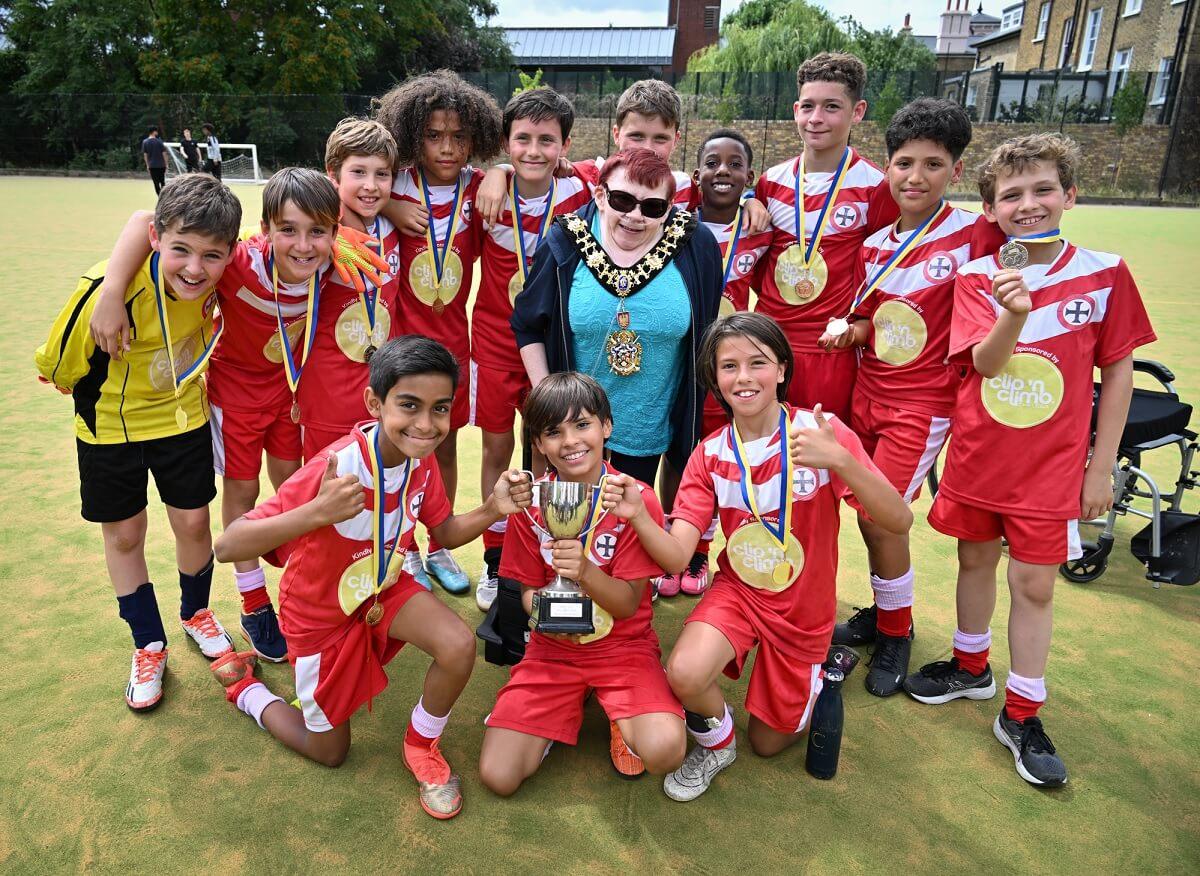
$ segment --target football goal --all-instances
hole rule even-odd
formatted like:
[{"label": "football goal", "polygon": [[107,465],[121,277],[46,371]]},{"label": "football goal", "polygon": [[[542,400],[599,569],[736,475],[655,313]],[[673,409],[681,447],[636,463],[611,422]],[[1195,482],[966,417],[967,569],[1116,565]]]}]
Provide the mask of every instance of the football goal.
[{"label": "football goal", "polygon": [[[265,181],[258,160],[256,144],[230,143],[222,142],[220,146],[222,157],[221,171],[223,181],[229,183],[242,183],[263,184]],[[167,180],[187,172],[186,163],[183,151],[179,142],[166,142],[167,152]],[[203,170],[206,151],[204,143],[198,140],[197,146],[200,158],[200,169]]]}]

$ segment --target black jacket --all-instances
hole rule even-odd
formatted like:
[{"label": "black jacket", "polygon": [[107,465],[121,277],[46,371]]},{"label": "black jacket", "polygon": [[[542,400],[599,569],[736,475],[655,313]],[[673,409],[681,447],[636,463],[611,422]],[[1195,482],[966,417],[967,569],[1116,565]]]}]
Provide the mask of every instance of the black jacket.
[{"label": "black jacket", "polygon": [[[684,357],[684,372],[671,415],[675,435],[665,455],[677,471],[682,471],[688,457],[701,437],[701,422],[705,390],[698,381],[697,358],[699,343],[706,329],[717,318],[722,281],[720,252],[714,236],[701,222],[673,259],[685,283],[691,306],[691,327],[684,340],[691,354]],[[539,248],[523,291],[516,297],[511,324],[519,348],[540,342],[545,345],[549,371],[553,373],[577,369],[572,357],[573,335],[569,319],[569,297],[579,255],[567,232],[556,222]],[[592,204],[577,212],[590,225],[597,208]]]}]

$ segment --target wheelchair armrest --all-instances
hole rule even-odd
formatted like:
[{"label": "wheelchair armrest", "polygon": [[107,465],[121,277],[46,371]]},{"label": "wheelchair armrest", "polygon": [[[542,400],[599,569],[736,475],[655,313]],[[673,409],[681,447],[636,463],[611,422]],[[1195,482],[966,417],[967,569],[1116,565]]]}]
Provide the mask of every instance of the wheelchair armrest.
[{"label": "wheelchair armrest", "polygon": [[1154,360],[1134,358],[1133,363],[1133,371],[1150,374],[1168,389],[1172,389],[1171,385],[1176,378],[1172,371],[1162,363]]}]

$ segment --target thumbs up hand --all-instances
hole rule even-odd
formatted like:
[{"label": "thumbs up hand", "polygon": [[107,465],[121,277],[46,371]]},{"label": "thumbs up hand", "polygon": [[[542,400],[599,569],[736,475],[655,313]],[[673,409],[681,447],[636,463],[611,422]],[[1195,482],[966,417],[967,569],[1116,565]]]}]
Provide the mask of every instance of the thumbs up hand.
[{"label": "thumbs up hand", "polygon": [[328,457],[326,470],[322,479],[318,495],[312,500],[317,521],[321,525],[330,525],[348,520],[361,512],[365,507],[365,494],[364,489],[357,476],[352,474],[338,477],[337,472],[338,461],[336,455]]},{"label": "thumbs up hand", "polygon": [[824,415],[821,404],[817,404],[812,412],[816,424],[814,428],[805,428],[794,425],[789,434],[791,447],[790,452],[792,463],[797,466],[820,468],[837,471],[848,461],[849,454],[837,439],[832,425]]}]

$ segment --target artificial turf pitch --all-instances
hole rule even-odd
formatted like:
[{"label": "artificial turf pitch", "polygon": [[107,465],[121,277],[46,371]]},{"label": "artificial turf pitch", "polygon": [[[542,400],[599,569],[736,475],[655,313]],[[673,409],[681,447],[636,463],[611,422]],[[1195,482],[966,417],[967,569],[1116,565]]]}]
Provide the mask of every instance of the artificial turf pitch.
[{"label": "artificial turf pitch", "polygon": [[[1199,587],[1152,589],[1126,547],[1141,521],[1122,519],[1109,571],[1092,585],[1059,583],[1044,717],[1072,775],[1067,787],[1041,792],[1021,781],[990,727],[1002,700],[923,706],[901,695],[882,701],[864,692],[862,665],[848,681],[841,767],[834,781],[818,782],[803,771],[804,744],[768,761],[742,746],[738,760],[701,799],[686,805],[669,801],[656,778],[622,782],[608,764],[606,720],[590,704],[578,747],[555,746],[538,775],[508,801],[494,797],[477,779],[482,723],[507,672],[480,660],[453,714],[442,748],[464,781],[465,811],[450,823],[435,822],[419,809],[414,781],[400,763],[400,741],[429,658],[408,648],[389,666],[390,689],[354,718],[352,754],[339,770],[317,766],[284,749],[226,703],[199,653],[174,623],[175,575],[169,529],[152,489],[148,556],[172,646],[163,706],[148,715],[133,715],[122,700],[131,647],[105,572],[98,527],[80,520],[70,402],[34,379],[33,352],[82,272],[104,256],[131,209],[154,206],[150,181],[0,178],[8,220],[0,231],[0,292],[7,317],[0,325],[0,469],[3,473],[0,580],[9,621],[1,638],[0,869],[9,872],[180,872],[458,871],[923,872],[1200,872]],[[1174,367],[1183,398],[1200,403],[1200,308],[1192,289],[1200,268],[1200,211],[1084,206],[1067,215],[1063,228],[1079,244],[1124,254],[1138,282],[1161,340],[1139,353]],[[955,544],[928,528],[922,496],[912,537],[917,596],[913,668],[948,655],[954,620]],[[849,509],[844,509],[838,616],[871,599],[864,557]],[[460,440],[460,510],[478,500],[479,433],[468,427]],[[693,601],[683,596],[657,603],[655,625],[669,650]],[[230,568],[220,566],[213,582],[214,610],[229,628],[237,626],[237,602]],[[1008,668],[1006,592],[1002,585],[994,626],[993,667],[1001,684]],[[285,663],[259,673],[276,692],[291,697],[292,675]],[[1173,482],[1177,464],[1169,449],[1148,457],[1164,488]],[[744,681],[725,684],[740,734],[745,732]],[[480,618],[472,597],[439,594],[474,628]],[[258,218],[259,189],[239,186],[248,222]],[[473,577],[482,563],[478,542],[457,554]],[[1023,475],[1031,492],[1040,489],[1036,472]]]}]

